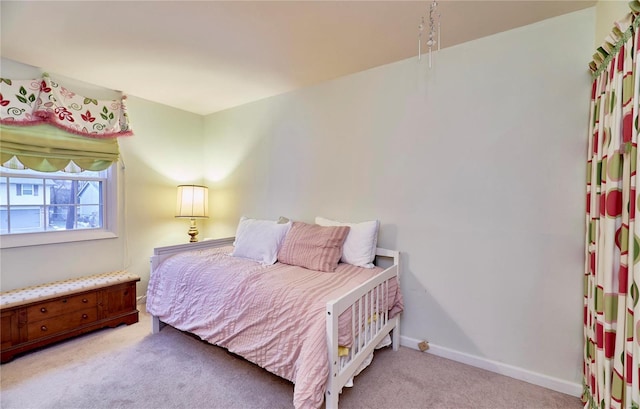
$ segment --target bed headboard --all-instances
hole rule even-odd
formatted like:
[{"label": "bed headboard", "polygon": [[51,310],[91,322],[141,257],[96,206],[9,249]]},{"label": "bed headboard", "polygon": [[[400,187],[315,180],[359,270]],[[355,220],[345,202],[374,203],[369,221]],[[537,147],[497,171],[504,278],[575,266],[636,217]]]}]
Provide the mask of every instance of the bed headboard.
[{"label": "bed headboard", "polygon": [[[166,258],[174,254],[186,251],[233,245],[235,237],[224,238],[211,240],[206,240],[194,243],[188,243],[177,245],[167,246],[154,248],[154,252],[151,258],[151,269],[152,271]],[[397,251],[380,248],[376,248],[376,256],[378,260],[381,257],[392,259],[392,265],[398,265],[400,261],[400,253]],[[384,265],[381,266],[386,268]]]},{"label": "bed headboard", "polygon": [[196,250],[216,247],[220,247],[232,245],[236,237],[227,237],[227,238],[208,240],[192,243],[188,243],[177,245],[154,248],[154,252],[151,258],[151,269],[152,271],[165,259],[171,255],[186,251]]}]

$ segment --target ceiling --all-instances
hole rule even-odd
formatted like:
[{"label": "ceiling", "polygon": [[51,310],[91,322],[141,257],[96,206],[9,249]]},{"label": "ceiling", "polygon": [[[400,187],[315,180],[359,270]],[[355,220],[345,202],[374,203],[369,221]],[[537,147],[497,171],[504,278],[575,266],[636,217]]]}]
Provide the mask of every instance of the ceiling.
[{"label": "ceiling", "polygon": [[[55,73],[195,113],[204,115],[342,76],[411,57],[417,54],[417,28],[421,16],[428,14],[429,1],[74,1],[2,1],[0,5],[1,56]],[[441,46],[446,47],[592,6],[596,1],[466,1],[440,0],[437,8],[441,15]]]}]

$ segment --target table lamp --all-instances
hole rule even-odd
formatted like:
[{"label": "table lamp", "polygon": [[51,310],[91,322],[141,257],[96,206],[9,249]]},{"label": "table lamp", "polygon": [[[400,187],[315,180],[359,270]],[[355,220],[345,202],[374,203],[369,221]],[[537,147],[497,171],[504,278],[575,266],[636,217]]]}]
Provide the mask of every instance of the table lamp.
[{"label": "table lamp", "polygon": [[190,227],[187,234],[191,237],[189,242],[197,242],[198,231],[196,225],[196,218],[208,218],[208,189],[206,186],[194,185],[178,185],[177,196],[176,213],[175,217],[180,218],[190,218]]}]

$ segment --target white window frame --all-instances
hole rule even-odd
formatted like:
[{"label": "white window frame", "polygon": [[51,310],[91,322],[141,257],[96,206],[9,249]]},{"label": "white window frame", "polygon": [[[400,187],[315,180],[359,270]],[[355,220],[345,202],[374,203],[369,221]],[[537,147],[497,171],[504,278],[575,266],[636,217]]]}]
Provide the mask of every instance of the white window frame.
[{"label": "white window frame", "polygon": [[85,229],[21,233],[4,234],[0,236],[0,249],[63,243],[116,238],[118,237],[118,209],[119,205],[118,194],[118,164],[114,163],[107,169],[106,188],[106,200],[103,204],[105,208],[105,213],[103,227],[99,229]]}]

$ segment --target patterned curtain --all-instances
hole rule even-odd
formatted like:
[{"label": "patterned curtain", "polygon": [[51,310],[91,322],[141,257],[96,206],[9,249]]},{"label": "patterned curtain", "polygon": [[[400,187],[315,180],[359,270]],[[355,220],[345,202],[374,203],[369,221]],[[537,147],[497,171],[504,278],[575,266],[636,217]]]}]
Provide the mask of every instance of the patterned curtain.
[{"label": "patterned curtain", "polygon": [[46,172],[64,170],[68,172],[76,172],[84,170],[99,171],[110,167],[112,163],[118,160],[119,152],[117,137],[132,135],[124,102],[125,97],[115,100],[99,100],[79,95],[55,82],[45,73],[41,79],[19,80],[0,78],[0,166],[16,169],[26,168]]},{"label": "patterned curtain", "polygon": [[619,408],[640,409],[640,219],[640,201],[636,193],[637,165],[640,159],[638,148],[640,87],[639,24],[640,3],[636,0],[630,3],[633,12],[617,24],[604,45],[598,49],[591,65],[593,80],[590,111],[586,216],[586,256],[584,280],[584,356],[583,379],[585,408],[594,409]]}]

